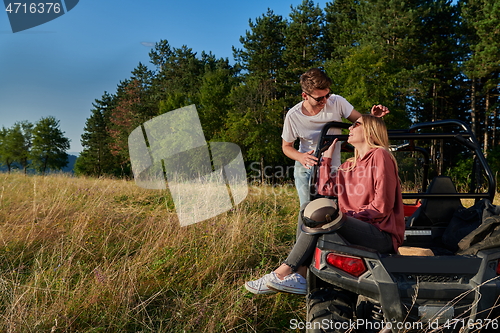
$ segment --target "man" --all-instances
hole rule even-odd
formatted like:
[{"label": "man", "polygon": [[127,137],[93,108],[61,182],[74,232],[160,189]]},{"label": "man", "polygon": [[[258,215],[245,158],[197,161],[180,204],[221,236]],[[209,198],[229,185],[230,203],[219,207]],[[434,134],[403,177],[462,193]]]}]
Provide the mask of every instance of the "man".
[{"label": "man", "polygon": [[[317,68],[312,68],[302,75],[300,79],[303,100],[289,110],[285,118],[282,136],[282,150],[286,156],[296,161],[294,171],[295,185],[298,192],[301,207],[309,201],[309,179],[311,175],[311,167],[317,163],[318,159],[312,155],[317,145],[321,131],[325,124],[332,121],[340,121],[344,118],[354,122],[362,115],[344,98],[331,93],[330,88],[332,81],[324,72]],[[386,107],[381,105],[372,106],[371,113],[379,118],[390,112]],[[331,165],[335,168],[340,165],[340,150],[338,147],[334,152]],[[299,149],[294,149],[294,142],[298,137],[300,141]],[[335,134],[341,133],[338,128]]]}]

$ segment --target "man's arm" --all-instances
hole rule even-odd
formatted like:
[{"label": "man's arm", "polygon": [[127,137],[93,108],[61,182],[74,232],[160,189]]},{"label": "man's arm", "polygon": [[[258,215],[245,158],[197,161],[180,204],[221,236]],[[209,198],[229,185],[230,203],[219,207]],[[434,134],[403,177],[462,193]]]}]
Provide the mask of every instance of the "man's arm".
[{"label": "man's arm", "polygon": [[312,150],[305,153],[301,153],[293,147],[294,142],[288,142],[284,140],[282,140],[282,149],[284,154],[288,157],[301,163],[305,168],[309,169],[310,167],[311,166],[316,164],[318,159],[314,156],[312,155],[314,151]]},{"label": "man's arm", "polygon": [[[382,117],[389,113],[390,112],[388,108],[382,105],[373,105],[371,109],[371,114],[377,117]],[[357,110],[353,109],[350,115],[347,119],[351,121],[351,122],[355,122],[361,115]]]},{"label": "man's arm", "polygon": [[347,119],[352,122],[354,123],[357,120],[361,117],[361,115],[357,110],[353,109],[351,113]]}]

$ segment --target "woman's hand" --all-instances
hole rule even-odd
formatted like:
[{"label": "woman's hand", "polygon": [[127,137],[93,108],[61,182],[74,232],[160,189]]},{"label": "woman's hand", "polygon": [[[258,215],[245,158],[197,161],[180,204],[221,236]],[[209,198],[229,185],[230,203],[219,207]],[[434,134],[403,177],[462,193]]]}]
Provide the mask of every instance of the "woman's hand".
[{"label": "woman's hand", "polygon": [[335,148],[335,146],[338,140],[336,137],[333,142],[327,150],[323,153],[323,157],[328,158],[332,158],[333,152]]}]

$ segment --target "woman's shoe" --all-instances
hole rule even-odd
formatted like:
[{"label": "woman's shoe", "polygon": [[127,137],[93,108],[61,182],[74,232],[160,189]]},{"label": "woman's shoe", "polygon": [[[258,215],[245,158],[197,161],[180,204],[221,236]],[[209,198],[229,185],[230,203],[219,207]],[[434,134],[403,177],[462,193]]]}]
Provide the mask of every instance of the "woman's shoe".
[{"label": "woman's shoe", "polygon": [[245,288],[249,291],[255,294],[269,294],[276,293],[276,291],[267,287],[267,283],[270,278],[275,277],[275,273],[273,272],[263,276],[262,278],[252,281],[247,281],[245,284]]},{"label": "woman's shoe", "polygon": [[306,279],[297,273],[287,275],[282,281],[274,274],[268,278],[267,283],[267,287],[274,290],[284,292],[297,294],[302,295],[307,295],[307,286]]}]

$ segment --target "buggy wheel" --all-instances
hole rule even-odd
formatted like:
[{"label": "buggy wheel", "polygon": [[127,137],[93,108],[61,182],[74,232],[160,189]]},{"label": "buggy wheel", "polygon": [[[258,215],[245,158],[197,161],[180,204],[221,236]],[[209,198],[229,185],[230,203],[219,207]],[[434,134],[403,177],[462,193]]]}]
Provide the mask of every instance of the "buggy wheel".
[{"label": "buggy wheel", "polygon": [[340,289],[326,288],[320,288],[312,291],[307,298],[307,323],[308,321],[307,333],[313,333],[334,332],[343,333],[348,331],[353,332],[351,325],[353,321],[354,307],[355,304],[350,297],[350,292],[344,291]]}]

